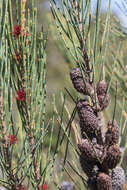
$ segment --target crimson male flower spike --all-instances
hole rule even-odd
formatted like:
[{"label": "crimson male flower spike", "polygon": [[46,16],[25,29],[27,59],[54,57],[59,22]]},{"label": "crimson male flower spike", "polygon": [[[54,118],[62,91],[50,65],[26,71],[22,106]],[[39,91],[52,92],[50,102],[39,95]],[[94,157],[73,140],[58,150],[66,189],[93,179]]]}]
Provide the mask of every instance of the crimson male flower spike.
[{"label": "crimson male flower spike", "polygon": [[10,145],[13,145],[17,143],[18,141],[17,137],[14,135],[8,135],[8,140],[9,138]]},{"label": "crimson male flower spike", "polygon": [[27,190],[28,188],[24,185],[19,185],[16,190]]},{"label": "crimson male flower spike", "polygon": [[43,186],[43,190],[47,190],[49,188],[48,184],[45,183]]},{"label": "crimson male flower spike", "polygon": [[14,28],[14,29],[13,33],[15,37],[19,37],[21,34],[21,25],[16,25]]},{"label": "crimson male flower spike", "polygon": [[23,89],[21,90],[20,90],[17,92],[16,99],[20,101],[25,102],[26,100],[26,93],[24,89]]}]

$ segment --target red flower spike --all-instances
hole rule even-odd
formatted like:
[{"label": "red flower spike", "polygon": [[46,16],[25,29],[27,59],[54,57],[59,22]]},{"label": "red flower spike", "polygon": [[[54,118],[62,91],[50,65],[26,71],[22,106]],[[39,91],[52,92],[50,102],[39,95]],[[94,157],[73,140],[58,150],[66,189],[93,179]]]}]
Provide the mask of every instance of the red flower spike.
[{"label": "red flower spike", "polygon": [[20,90],[17,92],[16,99],[20,101],[25,102],[26,100],[26,93],[23,88],[22,90]]},{"label": "red flower spike", "polygon": [[27,30],[26,35],[27,38],[29,36],[29,32]]},{"label": "red flower spike", "polygon": [[24,37],[28,37],[29,36],[29,32],[28,31],[24,31],[23,34]]},{"label": "red flower spike", "polygon": [[21,25],[16,25],[14,28],[14,32],[13,32],[15,37],[17,37],[21,35]]},{"label": "red flower spike", "polygon": [[47,184],[44,184],[43,186],[43,190],[45,190],[49,189],[49,188]]},{"label": "red flower spike", "polygon": [[15,135],[9,135],[8,138],[11,146],[12,145],[17,144],[18,140]]},{"label": "red flower spike", "polygon": [[40,190],[45,190],[49,189],[49,188],[48,184],[45,183],[42,187],[40,184],[39,189]]},{"label": "red flower spike", "polygon": [[24,185],[19,185],[17,188],[17,190],[27,190],[27,187]]}]

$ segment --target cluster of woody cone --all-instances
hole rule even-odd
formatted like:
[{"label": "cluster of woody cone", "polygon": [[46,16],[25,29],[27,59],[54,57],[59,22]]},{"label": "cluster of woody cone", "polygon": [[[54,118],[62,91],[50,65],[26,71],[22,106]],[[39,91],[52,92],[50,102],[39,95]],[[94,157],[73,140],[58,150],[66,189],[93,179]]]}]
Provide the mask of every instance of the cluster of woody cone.
[{"label": "cluster of woody cone", "polygon": [[79,92],[83,94],[88,98],[84,99],[80,99],[76,104],[77,111],[80,119],[80,123],[81,135],[82,136],[81,141],[77,144],[80,151],[80,161],[81,167],[85,174],[87,175],[88,179],[87,183],[90,190],[122,190],[125,183],[125,174],[123,169],[119,165],[121,158],[121,152],[118,143],[120,132],[119,126],[115,120],[111,120],[108,122],[106,131],[102,130],[102,127],[104,130],[104,124],[99,125],[101,118],[100,120],[101,111],[108,107],[110,101],[110,97],[107,91],[107,83],[102,80],[97,84],[96,89],[96,101],[98,102],[98,106],[89,103],[89,97],[95,97],[94,88],[83,76],[81,69],[78,67],[71,71],[70,76],[75,89]]}]

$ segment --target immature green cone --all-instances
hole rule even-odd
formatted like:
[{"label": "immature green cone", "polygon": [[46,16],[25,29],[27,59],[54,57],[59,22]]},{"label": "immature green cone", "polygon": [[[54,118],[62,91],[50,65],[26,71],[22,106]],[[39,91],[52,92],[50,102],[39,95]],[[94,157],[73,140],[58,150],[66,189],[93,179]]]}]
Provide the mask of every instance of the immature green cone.
[{"label": "immature green cone", "polygon": [[108,123],[107,130],[105,136],[105,141],[107,145],[111,145],[116,144],[118,143],[120,134],[120,130],[119,126],[118,126],[116,121],[114,119],[114,123],[111,119]]},{"label": "immature green cone", "polygon": [[123,169],[119,166],[119,167],[114,168],[112,171],[112,190],[122,190],[124,185],[126,181],[125,177],[125,173]]},{"label": "immature green cone", "polygon": [[89,95],[89,91],[91,94],[93,92],[93,88],[92,87],[89,83],[85,81],[85,78],[83,81],[83,77],[81,71],[81,70],[79,67],[77,68],[72,69],[71,73],[70,71],[70,76],[75,89],[79,92],[84,94],[85,95]]},{"label": "immature green cone", "polygon": [[112,182],[111,177],[104,173],[100,173],[97,178],[97,190],[112,190]]},{"label": "immature green cone", "polygon": [[101,81],[97,84],[96,92],[97,90],[97,95],[103,95],[103,97],[106,93],[107,89],[107,83],[103,80]]},{"label": "immature green cone", "polygon": [[109,169],[112,169],[116,167],[120,161],[121,157],[121,152],[119,146],[115,144],[115,145],[110,146],[108,150],[107,149],[107,154],[105,159],[104,160],[104,164],[106,164]]}]

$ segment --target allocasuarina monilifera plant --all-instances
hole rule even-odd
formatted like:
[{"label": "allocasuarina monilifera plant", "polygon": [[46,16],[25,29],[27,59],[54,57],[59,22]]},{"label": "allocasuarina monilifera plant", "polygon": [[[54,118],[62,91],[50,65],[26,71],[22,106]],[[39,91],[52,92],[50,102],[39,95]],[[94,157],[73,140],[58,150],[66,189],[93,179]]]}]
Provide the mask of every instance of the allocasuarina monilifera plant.
[{"label": "allocasuarina monilifera plant", "polygon": [[[78,147],[80,151],[80,163],[83,170],[88,177],[88,181],[87,181],[89,189],[106,190],[113,190],[120,189],[122,190],[125,183],[125,174],[123,169],[118,165],[120,161],[121,157],[121,153],[120,148],[118,144],[120,132],[120,128],[115,120],[110,120],[107,125],[107,129],[105,133],[103,130],[105,125],[102,123],[103,119],[100,113],[108,106],[110,98],[109,94],[107,92],[107,83],[102,80],[96,86],[96,103],[95,100],[95,95],[93,86],[93,82],[88,81],[82,74],[81,70],[78,66],[77,68],[73,69],[70,74],[72,82],[74,86],[77,91],[83,93],[86,97],[86,99],[80,99],[76,104],[77,111],[80,119],[80,124],[82,140],[78,142]],[[92,102],[90,102],[90,97],[91,95]],[[117,182],[117,177],[119,182]],[[84,81],[87,81],[85,84]]]},{"label": "allocasuarina monilifera plant", "polygon": [[[70,53],[72,57],[72,61],[75,62],[76,68],[72,69],[70,73],[70,77],[76,91],[83,95],[85,98],[80,99],[78,94],[78,100],[74,100],[76,108],[79,118],[79,122],[81,134],[81,139],[78,143],[78,148],[80,152],[79,157],[81,167],[88,179],[87,182],[87,187],[92,190],[118,190],[122,190],[124,186],[125,182],[125,173],[122,167],[119,165],[121,160],[122,154],[119,144],[120,128],[117,123],[115,119],[115,114],[116,106],[114,107],[113,116],[108,122],[105,127],[104,118],[102,112],[109,106],[110,102],[110,98],[109,91],[112,79],[112,75],[107,83],[105,79],[105,75],[106,75],[104,62],[105,62],[107,54],[108,41],[110,36],[110,13],[107,14],[104,29],[102,32],[102,36],[99,36],[100,28],[100,1],[98,1],[97,6],[97,11],[95,21],[92,27],[91,17],[91,10],[90,12],[91,1],[66,0],[61,2],[59,7],[54,0],[50,0],[52,13],[56,22],[57,27],[59,30],[65,46]],[[103,43],[106,39],[107,44]],[[117,90],[117,81],[116,83],[116,92]],[[115,106],[116,104],[116,96],[115,98]],[[91,26],[93,29],[91,32]],[[101,77],[97,77],[98,74]],[[102,64],[100,65],[99,60]],[[102,50],[104,47],[104,51]]]}]

